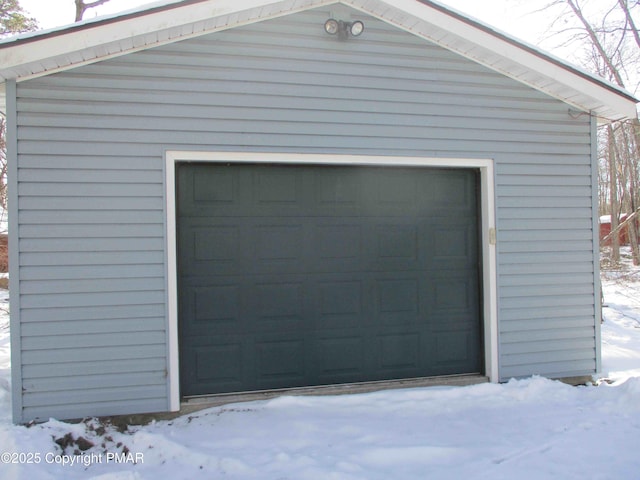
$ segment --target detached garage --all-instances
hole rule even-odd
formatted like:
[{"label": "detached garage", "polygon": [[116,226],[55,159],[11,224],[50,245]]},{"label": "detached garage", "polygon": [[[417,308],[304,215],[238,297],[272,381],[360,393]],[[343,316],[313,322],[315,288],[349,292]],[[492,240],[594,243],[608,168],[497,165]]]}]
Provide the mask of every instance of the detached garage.
[{"label": "detached garage", "polygon": [[186,0],[0,42],[0,74],[5,92],[10,166],[10,253],[13,404],[15,421],[172,411],[205,396],[326,386],[420,381],[428,378],[496,382],[536,374],[557,378],[582,377],[597,373],[600,363],[596,141],[596,123],[635,117],[635,100],[630,94],[431,0],[382,0]]}]

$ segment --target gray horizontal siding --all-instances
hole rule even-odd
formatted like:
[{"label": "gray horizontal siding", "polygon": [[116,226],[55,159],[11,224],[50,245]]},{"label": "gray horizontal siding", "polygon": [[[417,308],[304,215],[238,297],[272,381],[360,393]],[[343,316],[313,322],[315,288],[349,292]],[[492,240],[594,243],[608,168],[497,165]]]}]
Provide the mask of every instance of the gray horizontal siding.
[{"label": "gray horizontal siding", "polygon": [[[132,362],[128,359],[113,359],[108,362],[98,361],[59,363],[59,368],[64,370],[65,374],[70,377],[77,376],[115,374],[120,374],[124,371],[134,373],[140,373],[158,371],[163,369],[167,362],[163,356],[144,358]],[[45,364],[32,364],[24,366],[23,371],[24,377],[28,379],[43,378],[48,378],[51,374],[51,367]]]},{"label": "gray horizontal siding", "polygon": [[[162,230],[162,226],[164,221],[164,210],[158,209],[153,211],[136,209],[126,210],[116,210],[112,208],[99,211],[94,211],[90,212],[78,210],[65,211],[63,214],[59,211],[43,210],[23,210],[19,212],[19,220],[22,225],[48,225],[71,224],[89,224],[98,225],[111,224],[115,222],[119,222],[125,224],[153,224],[157,226],[155,236],[157,236],[157,231]],[[79,210],[81,204],[78,202],[76,205]]]},{"label": "gray horizontal siding", "polygon": [[[86,402],[78,400],[72,404],[63,400],[59,403],[48,402],[47,404],[32,407],[27,405],[23,407],[23,418],[28,419],[39,418],[45,410],[50,418],[78,419],[93,416],[109,416],[116,412],[144,413],[155,412],[162,412],[166,410],[166,401],[165,394],[162,390],[158,390],[158,396],[154,398],[150,397],[151,392],[143,387],[142,389],[125,391],[119,390],[120,396],[102,399],[100,392],[92,399]],[[136,398],[127,400],[127,396]],[[145,397],[141,401],[139,397]],[[144,394],[140,395],[141,390]]]},{"label": "gray horizontal siding", "polygon": [[95,266],[82,266],[72,265],[60,266],[54,270],[46,266],[25,266],[21,268],[21,280],[45,281],[58,280],[76,280],[80,278],[82,282],[95,279],[120,279],[137,278],[142,279],[151,278],[164,277],[164,263],[157,264],[129,264],[124,270],[122,265],[100,265],[100,269]]},{"label": "gray horizontal siding", "polygon": [[[273,137],[275,141],[286,131],[300,140],[311,139],[318,137],[331,137],[340,142],[343,136],[347,140],[353,136],[373,138],[377,145],[387,141],[399,142],[405,139],[413,139],[438,145],[449,144],[451,140],[460,141],[462,148],[469,143],[501,143],[500,149],[510,152],[521,150],[529,151],[537,146],[545,151],[562,151],[579,154],[586,152],[584,143],[566,144],[566,138],[555,134],[537,134],[530,132],[510,133],[508,142],[504,140],[505,131],[470,131],[465,139],[461,139],[451,128],[420,126],[393,126],[358,124],[351,123],[347,130],[343,124],[321,125],[314,123],[272,121],[251,133],[259,138]],[[80,131],[76,129],[55,131],[49,127],[22,128],[21,150],[26,152],[37,151],[38,145],[32,145],[31,140],[52,142],[63,145],[67,142],[74,142],[81,132],[83,141],[90,142],[100,145],[105,142],[109,143],[117,140],[130,143],[142,143],[141,138],[158,144],[167,139],[167,131],[124,128],[103,132],[96,130]],[[220,135],[228,135],[227,142],[233,142],[234,138],[238,138],[238,132],[247,124],[243,121],[222,120],[215,122],[202,121],[195,127],[190,119],[191,129],[197,128],[202,130],[192,132],[189,140],[176,138],[175,143],[182,141],[190,144],[208,141],[212,131]],[[518,145],[525,141],[531,145],[518,149]],[[180,124],[174,123],[173,128],[181,128]]]},{"label": "gray horizontal siding", "polygon": [[[147,183],[157,175],[163,174],[157,168],[157,158],[153,157],[109,156],[105,152],[95,151],[89,156],[77,155],[75,151],[73,156],[57,154],[52,151],[48,157],[48,165],[43,165],[41,156],[20,155],[21,167],[19,175],[23,175],[22,169],[27,170],[33,168],[50,173],[57,172],[61,174],[68,174],[63,178],[66,182],[77,177],[85,171],[100,171],[99,175],[116,175],[121,172],[125,173],[134,170],[140,170],[148,172],[148,178],[140,179],[140,183]],[[129,182],[123,174],[120,181]],[[109,166],[106,170],[105,165]]]},{"label": "gray horizontal siding", "polygon": [[[152,387],[154,384],[161,383],[164,376],[164,367],[151,374],[147,372],[121,374],[123,373],[107,374],[102,374],[98,376],[93,376],[82,379],[82,388],[87,389],[118,388],[136,386],[144,386],[148,385]],[[40,390],[48,392],[63,392],[78,387],[78,376],[68,376],[53,379],[49,377],[37,378],[30,380],[25,380],[24,384],[26,389],[34,393]]]},{"label": "gray horizontal siding", "polygon": [[97,266],[104,265],[120,265],[124,266],[131,265],[156,264],[164,262],[164,256],[162,251],[149,251],[137,250],[139,251],[121,252],[56,252],[56,251],[32,253],[25,253],[21,254],[20,266],[48,266],[55,267],[61,265],[67,266],[72,265],[84,266],[85,265]]},{"label": "gray horizontal siding", "polygon": [[509,346],[513,346],[517,350],[519,343],[524,341],[529,342],[550,342],[546,348],[553,348],[553,341],[558,342],[564,340],[573,340],[580,339],[589,341],[593,338],[594,332],[593,326],[569,326],[562,328],[557,326],[552,332],[548,329],[540,330],[526,330],[502,333],[501,341],[505,347],[504,353],[508,355],[510,353]]},{"label": "gray horizontal siding", "polygon": [[25,225],[22,229],[22,233],[25,238],[30,239],[68,239],[77,238],[80,236],[85,239],[90,238],[141,238],[148,236],[155,236],[146,225],[132,224],[107,224],[85,225],[75,225],[71,224],[63,225],[57,225],[50,225],[44,233],[39,225]]},{"label": "gray horizontal siding", "polygon": [[82,334],[92,334],[101,335],[103,334],[139,332],[156,332],[161,331],[164,327],[164,319],[161,317],[128,317],[123,319],[111,318],[99,318],[77,322],[66,320],[51,320],[39,322],[25,322],[23,326],[23,331],[26,336],[42,336]]},{"label": "gray horizontal siding", "polygon": [[[153,332],[145,331],[143,332],[128,332],[106,333],[102,332],[100,335],[88,334],[70,334],[62,335],[56,339],[55,350],[65,350],[73,349],[76,345],[81,345],[85,348],[115,346],[142,345],[156,345],[165,343],[164,335],[162,331]],[[23,346],[27,349],[35,351],[38,350],[51,350],[51,344],[47,342],[50,340],[50,335],[42,335],[38,336],[32,336],[25,338]]]},{"label": "gray horizontal siding", "polygon": [[76,307],[107,306],[116,304],[125,305],[156,304],[164,302],[163,291],[149,291],[143,288],[133,291],[110,293],[101,292],[88,294],[84,292],[79,293],[51,294],[33,294],[35,295],[22,294],[22,305],[24,309],[37,308]]},{"label": "gray horizontal siding", "polygon": [[[123,359],[127,359],[134,363],[139,359],[165,356],[164,341],[162,344],[140,345],[123,346],[117,345],[108,345],[100,347],[84,347],[57,349],[55,348],[27,351],[24,352],[23,365],[44,364],[54,365],[60,363],[82,362],[86,360],[90,360],[95,361],[99,360],[107,362],[115,358]],[[83,378],[77,378],[79,386],[82,384]],[[55,377],[65,375],[63,373],[56,375],[51,375]]]},{"label": "gray horizontal siding", "polygon": [[[555,355],[544,353],[534,357],[525,355],[521,356],[506,356],[506,360],[510,362],[509,373],[511,377],[525,377],[531,375],[531,365],[534,364],[550,378],[562,378],[580,376],[584,376],[586,372],[591,371],[594,362],[592,358],[596,353],[592,349],[578,352],[578,358],[571,358],[571,356],[561,355]],[[548,358],[557,358],[557,361],[544,361]]]},{"label": "gray horizontal siding", "polygon": [[489,158],[496,160],[499,283],[500,365],[503,378],[528,374],[588,373],[595,370],[591,186],[589,118],[569,116],[567,105],[367,16],[365,35],[344,43],[324,34],[321,27],[330,12],[317,10],[140,52],[22,83],[18,87],[20,269],[24,418],[126,413],[166,409],[165,319],[166,315],[163,160],[167,149],[289,152]]},{"label": "gray horizontal siding", "polygon": [[552,332],[558,329],[569,329],[585,327],[593,328],[593,323],[589,319],[589,313],[592,309],[588,307],[560,307],[558,308],[550,309],[538,308],[534,313],[524,313],[522,310],[518,311],[505,311],[502,318],[505,323],[502,327],[502,334],[513,332],[550,331]]},{"label": "gray horizontal siding", "polygon": [[[149,396],[158,398],[165,394],[163,386],[140,385],[138,386],[122,386],[118,388],[109,387],[105,388],[91,388],[87,389],[83,388],[81,384],[76,384],[76,393],[74,399],[74,403],[81,405],[112,401],[133,400]],[[62,391],[49,392],[45,395],[27,392],[24,395],[24,408],[33,407],[47,408],[50,406],[63,405],[68,402],[68,390]],[[67,411],[73,411],[68,408]]]},{"label": "gray horizontal siding", "polygon": [[531,219],[558,220],[591,219],[593,215],[584,207],[565,207],[559,208],[558,201],[563,200],[559,197],[554,208],[553,206],[537,207],[533,206],[529,208],[508,206],[499,209],[499,219],[521,219],[522,228],[526,228],[527,221]]},{"label": "gray horizontal siding", "polygon": [[139,318],[156,317],[164,318],[164,302],[156,304],[151,303],[147,304],[139,304],[133,305],[127,304],[119,305],[99,306],[93,305],[89,307],[60,307],[53,309],[46,308],[34,309],[25,309],[22,313],[22,322],[63,321],[92,321],[96,319],[103,319],[103,321],[108,321],[112,319],[128,318],[133,319]]},{"label": "gray horizontal siding", "polygon": [[162,290],[164,287],[164,277],[147,277],[143,279],[133,277],[131,278],[120,278],[117,284],[110,279],[57,280],[53,282],[46,280],[33,281],[26,284],[21,293],[25,295],[32,294],[60,294],[72,291],[77,293],[124,292],[132,291],[132,289],[141,290]]}]

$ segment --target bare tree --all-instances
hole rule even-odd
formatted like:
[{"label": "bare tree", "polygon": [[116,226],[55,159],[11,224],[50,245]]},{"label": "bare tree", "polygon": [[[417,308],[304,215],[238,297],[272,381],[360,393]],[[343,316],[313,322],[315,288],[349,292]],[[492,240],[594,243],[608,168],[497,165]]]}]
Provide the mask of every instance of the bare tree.
[{"label": "bare tree", "polygon": [[0,207],[5,213],[7,210],[7,185],[6,178],[7,172],[6,145],[5,134],[6,130],[5,119],[0,116]]},{"label": "bare tree", "polygon": [[[583,66],[606,78],[621,87],[637,91],[640,86],[640,34],[637,27],[638,22],[634,16],[640,15],[640,2],[625,0],[553,0],[547,2],[542,10],[555,9],[559,14],[554,24],[555,33],[565,35],[564,45],[571,44],[583,52]],[[599,172],[599,178],[607,182],[600,185],[600,196],[611,216],[612,230],[617,231],[621,213],[634,213],[640,204],[640,180],[639,176],[640,150],[640,121],[636,118],[631,120],[604,127],[605,131],[600,136],[606,143],[608,147],[598,152],[601,156],[600,167],[607,170]],[[634,264],[640,265],[640,249],[638,245],[640,234],[640,219],[637,214],[624,224],[628,229]],[[611,236],[611,259],[615,264],[619,261],[618,234]]]},{"label": "bare tree", "polygon": [[[18,0],[0,0],[0,37],[36,30],[38,26],[37,21],[33,18],[28,16],[21,6]],[[6,133],[6,127],[4,113],[0,117],[0,210],[6,213],[7,205],[7,182]]]},{"label": "bare tree", "polygon": [[[615,147],[615,132],[612,126],[608,124],[607,129],[608,157],[609,163],[610,183],[609,187],[610,195],[610,222],[612,231],[618,231],[619,215],[618,204],[617,153]],[[611,239],[612,253],[612,261],[617,264],[620,260],[619,241],[619,235],[615,234]]]},{"label": "bare tree", "polygon": [[[624,14],[629,26],[631,32],[637,44],[638,48],[640,48],[640,33],[636,27],[636,23],[631,14],[631,8],[630,8],[627,0],[618,0],[618,3]],[[635,6],[638,7],[638,3],[636,0]]]},{"label": "bare tree", "polygon": [[82,20],[85,12],[91,8],[97,7],[104,4],[110,0],[97,0],[87,3],[83,0],[75,0],[75,5],[76,9],[75,16],[75,21],[77,22]]}]

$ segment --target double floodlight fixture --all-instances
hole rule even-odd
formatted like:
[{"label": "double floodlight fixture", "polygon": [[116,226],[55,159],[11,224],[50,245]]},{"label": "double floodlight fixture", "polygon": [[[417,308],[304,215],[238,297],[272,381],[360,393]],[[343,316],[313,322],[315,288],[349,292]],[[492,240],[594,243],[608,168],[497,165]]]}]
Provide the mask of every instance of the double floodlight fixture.
[{"label": "double floodlight fixture", "polygon": [[364,23],[361,21],[347,22],[330,18],[325,22],[324,27],[326,33],[332,35],[337,35],[341,39],[345,39],[351,36],[356,37],[362,34],[364,30]]}]

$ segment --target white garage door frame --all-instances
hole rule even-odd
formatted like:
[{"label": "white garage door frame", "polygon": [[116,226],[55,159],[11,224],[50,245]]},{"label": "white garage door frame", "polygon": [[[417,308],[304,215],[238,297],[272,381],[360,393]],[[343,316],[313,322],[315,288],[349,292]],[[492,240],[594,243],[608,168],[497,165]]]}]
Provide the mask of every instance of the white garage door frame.
[{"label": "white garage door frame", "polygon": [[498,363],[497,284],[496,236],[495,215],[495,176],[493,159],[438,158],[418,157],[369,156],[349,155],[240,152],[165,151],[166,236],[167,294],[167,337],[169,410],[176,411],[180,409],[179,375],[178,301],[176,228],[176,203],[175,174],[176,164],[180,162],[279,164],[373,166],[405,167],[407,166],[476,169],[480,170],[481,204],[481,235],[483,286],[483,320],[484,362],[487,376],[492,383],[499,380]]}]

